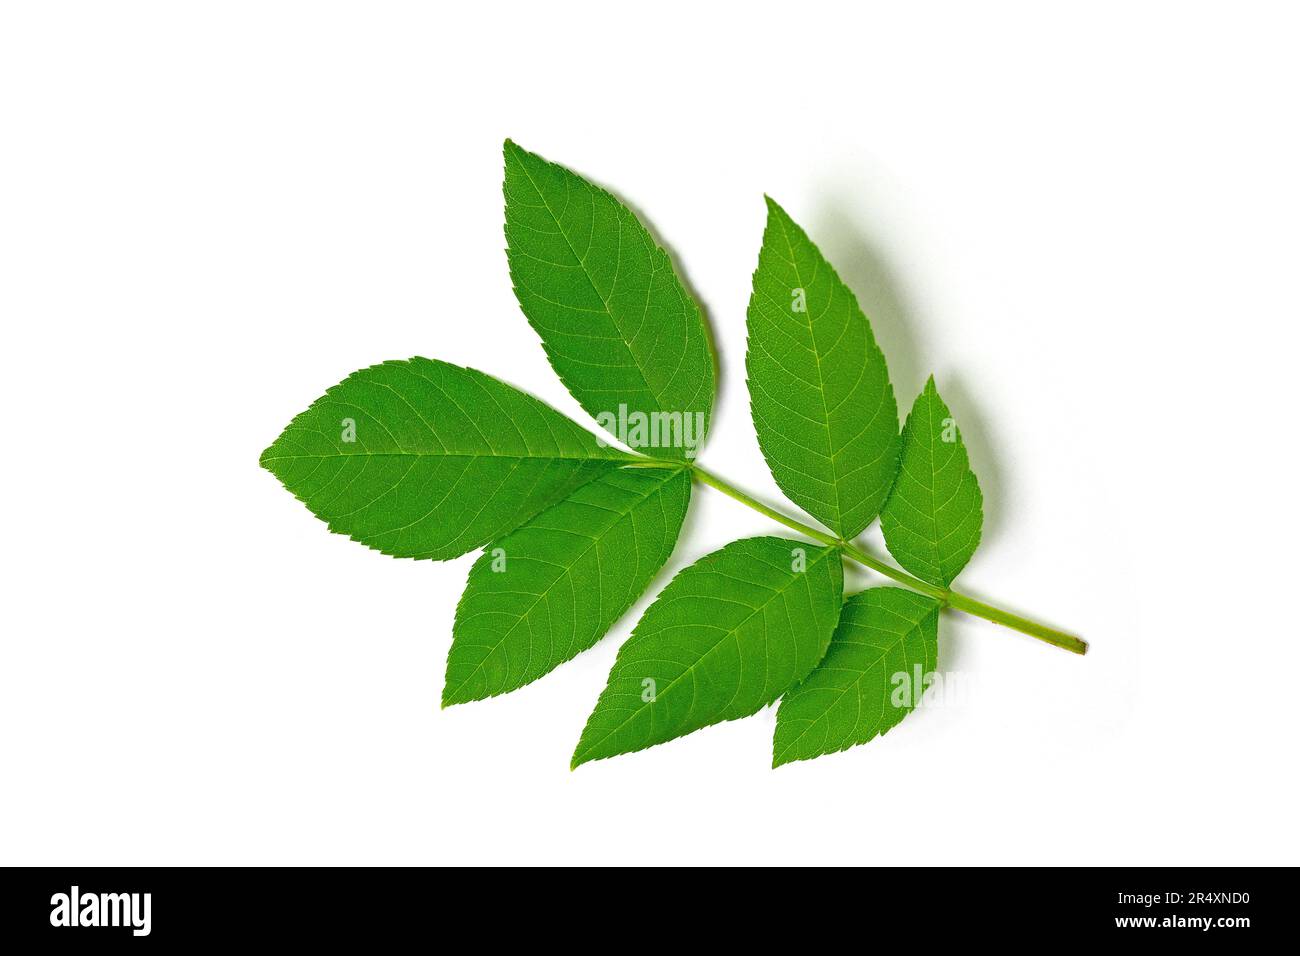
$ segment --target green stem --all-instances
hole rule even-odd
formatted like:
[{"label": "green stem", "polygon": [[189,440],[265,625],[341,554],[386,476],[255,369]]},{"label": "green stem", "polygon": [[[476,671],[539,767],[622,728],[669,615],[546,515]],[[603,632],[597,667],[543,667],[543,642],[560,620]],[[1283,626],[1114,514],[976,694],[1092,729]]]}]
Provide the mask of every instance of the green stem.
[{"label": "green stem", "polygon": [[1076,636],[1051,628],[1039,623],[977,600],[959,592],[949,591],[947,604],[951,607],[1019,631],[1037,638],[1050,644],[1081,655],[1086,653],[1088,648],[1087,642]]},{"label": "green stem", "polygon": [[1085,654],[1088,644],[1079,638],[977,600],[966,595],[921,580],[898,569],[852,544],[797,520],[763,504],[749,495],[696,465],[690,465],[693,475],[704,484],[797,532],[839,550],[848,558],[884,576],[942,602],[948,606],[1024,633],[1053,645],[1078,654]]}]

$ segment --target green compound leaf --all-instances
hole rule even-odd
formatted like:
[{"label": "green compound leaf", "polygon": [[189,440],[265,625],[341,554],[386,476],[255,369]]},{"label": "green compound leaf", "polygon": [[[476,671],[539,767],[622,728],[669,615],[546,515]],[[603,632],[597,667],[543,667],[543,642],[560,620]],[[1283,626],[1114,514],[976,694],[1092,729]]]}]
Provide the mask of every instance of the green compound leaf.
[{"label": "green compound leaf", "polygon": [[672,552],[690,499],[691,473],[681,469],[625,468],[602,475],[493,545],[474,565],[456,615],[443,698],[443,706],[501,695],[535,680],[595,644],[641,594]]},{"label": "green compound leaf", "polygon": [[842,569],[838,551],[776,537],[757,537],[731,543],[679,572],[649,608],[618,654],[609,679],[583,731],[571,765],[647,748],[715,723],[747,716],[776,700],[809,673],[822,658],[839,615],[842,592]]},{"label": "green compound leaf", "polygon": [[886,733],[914,709],[937,666],[937,623],[940,604],[935,600],[904,589],[880,586],[855,595],[845,602],[842,617],[823,661],[800,685],[784,697],[778,711],[773,753],[773,766],[842,751]]},{"label": "green compound leaf", "polygon": [[539,336],[552,366],[576,400],[602,425],[631,447],[654,450],[659,457],[693,458],[707,431],[714,393],[714,362],[701,311],[680,282],[667,255],[628,208],[610,194],[563,167],[505,141],[506,235],[511,276],[521,309]]},{"label": "green compound leaf", "polygon": [[801,228],[769,197],[768,216],[748,311],[748,347],[746,361],[753,419],[762,451],[779,487],[795,502],[845,539],[855,537],[875,518],[896,476],[898,464],[898,413],[885,359],[855,298]]},{"label": "green compound leaf", "polygon": [[901,465],[897,481],[881,513],[881,525],[888,549],[904,569],[929,582],[947,587],[971,558],[979,543],[982,524],[982,495],[959,432],[931,377],[913,406],[903,429]]},{"label": "green compound leaf", "polygon": [[599,445],[595,436],[531,396],[478,371],[422,358],[382,363],[354,373],[298,415],[261,457],[261,463],[331,529],[392,556],[440,559],[454,558],[509,532],[592,479],[628,460],[625,454]]}]

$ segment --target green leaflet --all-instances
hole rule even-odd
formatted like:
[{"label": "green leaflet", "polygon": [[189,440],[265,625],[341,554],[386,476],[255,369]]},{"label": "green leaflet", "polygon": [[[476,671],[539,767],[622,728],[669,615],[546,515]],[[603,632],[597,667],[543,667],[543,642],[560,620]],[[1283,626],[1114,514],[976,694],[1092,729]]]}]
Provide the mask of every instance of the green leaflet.
[{"label": "green leaflet", "polygon": [[682,286],[668,257],[628,208],[603,189],[507,140],[505,146],[506,235],[511,276],[521,309],[540,337],[553,368],[582,407],[627,445],[661,457],[693,458],[706,434],[714,395],[714,360],[700,309]]},{"label": "green leaflet", "polygon": [[949,409],[938,394],[932,375],[908,416],[903,432],[901,465],[895,486],[881,513],[881,525],[888,549],[904,569],[931,583],[947,587],[967,563],[979,544],[982,522],[982,495],[976,478],[969,465],[967,453]]},{"label": "green leaflet", "polygon": [[[884,357],[855,298],[801,228],[771,199],[747,314],[747,369],[752,415],[762,452],[779,487],[834,534],[772,508],[692,461],[708,430],[717,372],[705,322],[662,248],[626,206],[606,191],[507,140],[504,146],[505,236],[514,292],[556,372],[579,403],[622,443],[650,457],[619,452],[540,401],[480,372],[419,357],[356,371],[295,418],[263,455],[260,462],[332,529],[394,556],[447,559],[491,543],[474,564],[456,614],[447,662],[443,706],[504,694],[537,679],[597,642],[647,587],[676,546],[695,479],[820,545],[767,536],[734,542],[681,571],[652,603],[622,647],[573,754],[572,766],[653,746],[708,725],[749,715],[779,699],[773,766],[843,749],[888,731],[914,706],[936,664],[937,617],[941,605],[993,621],[1080,655],[1089,647],[1082,639],[948,588],[980,543],[983,499],[959,434],[931,378],[899,434],[898,411]],[[922,593],[884,586],[842,601],[844,557]],[[907,575],[850,542],[879,514],[889,549]]]},{"label": "green leaflet", "polygon": [[596,643],[644,590],[671,553],[690,500],[690,472],[679,469],[626,468],[603,474],[486,550],[470,571],[468,584],[457,611],[443,697],[444,706],[502,694],[532,682]]},{"label": "green leaflet", "polygon": [[799,686],[784,696],[778,711],[773,751],[773,766],[839,751],[866,742],[894,727],[916,706],[937,664],[937,623],[940,606],[936,600],[896,587],[876,587],[853,596],[844,603],[841,619],[823,661]]},{"label": "green leaflet", "polygon": [[679,572],[649,608],[619,652],[607,684],[587,722],[573,758],[572,765],[647,748],[715,723],[747,716],[770,704],[806,676],[823,656],[839,614],[842,591],[842,569],[838,551],[776,537],[761,537],[735,541]]},{"label": "green leaflet", "polygon": [[898,465],[898,413],[885,359],[855,298],[801,228],[769,197],[768,216],[748,311],[748,348],[746,358],[752,414],[761,449],[777,484],[796,503],[845,539],[855,537],[875,518],[895,478]]},{"label": "green leaflet", "polygon": [[298,415],[261,457],[261,463],[330,527],[384,553],[400,557],[447,559],[466,553],[514,529],[579,486],[627,460],[627,455],[599,445],[593,435],[536,399],[478,371],[419,357],[406,361],[391,361],[355,372]]}]

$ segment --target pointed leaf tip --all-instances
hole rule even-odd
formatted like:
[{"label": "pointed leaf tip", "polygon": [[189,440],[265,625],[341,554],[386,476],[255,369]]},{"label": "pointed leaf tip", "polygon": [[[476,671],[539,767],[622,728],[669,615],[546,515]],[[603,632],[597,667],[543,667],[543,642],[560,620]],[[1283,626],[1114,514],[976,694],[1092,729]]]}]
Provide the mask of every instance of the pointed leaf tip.
[{"label": "pointed leaf tip", "polygon": [[702,313],[677,275],[669,257],[626,204],[567,168],[516,147],[506,149],[504,181],[507,253],[516,299],[541,341],[554,371],[586,411],[625,445],[663,457],[689,459],[698,452],[708,428],[714,399],[715,361]]},{"label": "pointed leaf tip", "polygon": [[874,587],[845,600],[841,617],[822,663],[781,701],[773,741],[773,767],[848,749],[888,732],[918,705],[929,675],[937,669],[937,624],[940,605],[934,599],[896,587]]},{"label": "pointed leaf tip", "polygon": [[594,436],[537,399],[483,373],[444,362],[417,358],[383,363],[354,373],[297,416],[263,455],[262,464],[331,529],[389,555],[444,560],[468,552],[517,527],[595,477],[619,466],[626,456],[615,449],[599,445]]},{"label": "pointed leaf tip", "polygon": [[813,669],[824,653],[839,614],[842,591],[842,569],[838,550],[777,537],[759,537],[734,542],[682,570],[651,605],[619,652],[606,686],[585,726],[574,756],[575,764],[641,750],[719,722],[745,717],[778,699]]},{"label": "pointed leaf tip", "polygon": [[747,314],[748,342],[746,365],[752,415],[760,447],[777,484],[788,497],[842,537],[853,538],[875,518],[894,481],[898,466],[898,412],[885,358],[856,299],[805,232],[768,196],[768,214]]},{"label": "pointed leaf tip", "polygon": [[588,483],[511,534],[494,542],[471,568],[465,591],[457,607],[452,643],[447,660],[444,699],[451,703],[464,703],[507,693],[535,680],[597,643],[643,592],[672,552],[688,506],[691,488],[689,473],[681,469],[616,469]]},{"label": "pointed leaf tip", "polygon": [[970,465],[961,432],[938,391],[932,375],[911,409],[903,429],[900,473],[881,512],[881,525],[887,547],[905,570],[931,583],[947,587],[968,562],[979,544],[982,526],[982,492]]}]

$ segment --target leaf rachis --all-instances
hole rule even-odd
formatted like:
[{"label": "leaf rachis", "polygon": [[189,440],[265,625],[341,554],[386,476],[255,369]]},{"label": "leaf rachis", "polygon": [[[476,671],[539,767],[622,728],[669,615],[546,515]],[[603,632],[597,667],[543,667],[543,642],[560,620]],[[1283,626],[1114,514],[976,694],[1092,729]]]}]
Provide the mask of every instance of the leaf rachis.
[{"label": "leaf rachis", "polygon": [[[457,606],[442,698],[443,707],[506,694],[538,679],[599,641],[648,587],[673,554],[697,480],[808,540],[762,536],[733,542],[680,569],[647,609],[622,647],[573,754],[571,766],[648,748],[719,722],[745,717],[779,700],[772,766],[843,750],[887,733],[918,705],[923,686],[937,674],[939,613],[947,607],[1000,624],[1080,655],[1088,649],[1083,640],[963,594],[950,586],[980,545],[984,501],[958,429],[931,376],[901,428],[886,362],[858,300],[802,228],[771,197],[747,312],[746,368],[755,436],[777,486],[827,531],[762,502],[694,462],[712,415],[717,361],[708,327],[666,252],[630,209],[600,186],[507,140],[504,148],[507,257],[516,298],[560,380],[595,421],[631,451],[622,451],[523,391],[476,370],[419,357],[360,369],[330,389],[291,421],[259,461],[332,530],[395,557],[447,560],[483,547]],[[842,561],[848,559],[894,582],[844,598]],[[894,566],[853,543],[877,516]]]}]

